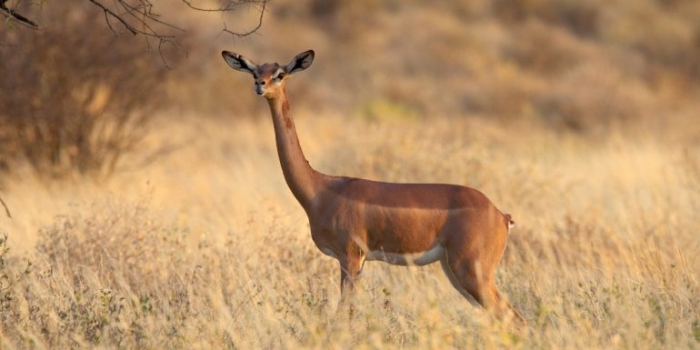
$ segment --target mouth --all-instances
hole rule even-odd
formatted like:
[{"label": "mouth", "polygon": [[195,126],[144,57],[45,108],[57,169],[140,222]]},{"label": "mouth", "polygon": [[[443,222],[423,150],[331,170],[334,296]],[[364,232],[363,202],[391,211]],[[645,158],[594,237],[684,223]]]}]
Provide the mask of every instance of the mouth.
[{"label": "mouth", "polygon": [[262,86],[258,85],[256,85],[254,90],[257,95],[262,96],[266,93],[265,92]]}]

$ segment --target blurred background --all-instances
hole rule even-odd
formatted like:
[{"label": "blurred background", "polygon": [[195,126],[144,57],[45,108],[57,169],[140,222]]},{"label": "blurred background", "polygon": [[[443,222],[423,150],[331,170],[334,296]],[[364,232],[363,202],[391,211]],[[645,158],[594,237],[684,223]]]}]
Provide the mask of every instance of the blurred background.
[{"label": "blurred background", "polygon": [[[0,1],[0,99],[0,196],[13,217],[0,213],[0,346],[59,348],[341,348],[348,343],[363,348],[695,348],[700,344],[700,242],[697,219],[700,203],[700,6],[699,0],[470,0],[448,1],[386,0],[165,1],[104,2],[133,25],[128,29],[93,1]],[[308,220],[284,182],[277,157],[267,103],[254,94],[252,77],[229,69],[221,57],[221,50],[235,51],[256,62],[286,62],[308,48],[317,52],[311,68],[293,77],[288,88],[300,142],[312,166],[321,172],[387,181],[456,183],[480,189],[517,222],[497,275],[498,286],[531,325],[520,333],[486,320],[451,287],[437,266],[402,268],[370,263],[363,273],[366,292],[358,318],[339,321],[331,315],[338,299],[337,263],[318,252],[309,236]],[[16,10],[40,28],[8,18],[7,8]],[[231,3],[232,11],[200,11],[192,8],[219,9]],[[139,5],[134,17],[121,4]]]},{"label": "blurred background", "polygon": [[186,31],[175,31],[175,43],[159,46],[159,40],[142,35],[133,36],[112,19],[110,28],[101,9],[89,3],[46,2],[39,5],[20,1],[15,6],[43,27],[36,31],[8,22],[0,34],[1,92],[0,99],[0,170],[6,175],[28,165],[43,177],[60,177],[76,173],[113,173],[126,152],[134,150],[156,120],[217,118],[231,120],[266,117],[267,107],[251,93],[251,80],[228,71],[218,57],[222,49],[233,50],[260,62],[277,61],[284,63],[302,50],[313,49],[318,53],[312,70],[292,84],[294,108],[369,120],[395,119],[478,118],[489,120],[502,127],[525,124],[593,138],[608,137],[612,129],[654,132],[680,142],[699,143],[697,118],[700,71],[700,3],[688,0],[613,1],[533,0],[411,1],[371,0],[351,1],[325,0],[281,1],[266,4],[262,25],[254,34],[241,38],[221,31],[223,22],[240,33],[256,28],[261,3],[240,4],[236,11],[210,14],[179,4],[152,3],[154,10]]}]

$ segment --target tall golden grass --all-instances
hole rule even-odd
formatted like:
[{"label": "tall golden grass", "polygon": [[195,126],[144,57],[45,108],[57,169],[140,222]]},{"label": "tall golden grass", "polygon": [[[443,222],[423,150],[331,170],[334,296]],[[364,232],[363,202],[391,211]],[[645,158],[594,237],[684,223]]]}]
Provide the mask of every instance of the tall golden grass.
[{"label": "tall golden grass", "polygon": [[[317,63],[289,84],[301,144],[312,165],[321,172],[389,181],[458,183],[480,189],[517,222],[496,277],[500,289],[529,322],[525,329],[498,321],[466,302],[450,285],[437,266],[403,268],[368,262],[352,319],[339,312],[338,262],[320,253],[312,243],[305,215],[285,185],[276,155],[273,132],[264,102],[254,98],[250,78],[227,70],[218,54],[220,42],[212,43],[207,55],[192,53],[203,74],[170,89],[191,107],[179,113],[164,110],[140,152],[129,154],[111,179],[48,182],[20,172],[6,178],[1,193],[14,218],[0,217],[0,295],[0,349],[89,348],[284,349],[485,348],[621,349],[700,348],[700,240],[697,213],[700,208],[700,137],[692,79],[674,73],[674,66],[656,66],[637,52],[616,46],[620,41],[644,41],[607,21],[614,13],[602,7],[592,35],[585,18],[576,20],[573,31],[544,12],[548,1],[503,1],[526,12],[496,13],[481,0],[458,10],[448,5],[426,8],[415,2],[373,14],[338,42],[308,21],[298,21],[294,6],[282,1],[269,15],[261,37],[233,47],[249,57],[284,61],[303,49],[318,47]],[[647,6],[621,0],[613,10],[654,15]],[[656,24],[655,36],[692,28],[680,19],[669,28]],[[270,33],[295,31],[303,33],[293,42]],[[333,16],[334,31],[351,30]],[[669,41],[664,47],[672,52],[683,45]],[[363,14],[352,8],[336,16]],[[411,42],[399,40],[412,30]],[[678,4],[694,9],[692,1]],[[626,21],[643,21],[632,15]]]},{"label": "tall golden grass", "polygon": [[[306,218],[287,189],[279,170],[269,121],[174,123],[163,127],[160,137],[188,139],[194,129],[200,136],[183,149],[138,172],[124,173],[100,185],[68,184],[48,189],[28,180],[18,181],[5,196],[16,218],[2,220],[11,246],[21,247],[3,254],[2,340],[4,348],[328,348],[386,348],[542,347],[547,348],[689,348],[700,347],[698,229],[695,213],[700,204],[698,188],[700,160],[682,145],[668,145],[651,137],[618,135],[607,142],[593,143],[574,134],[563,135],[534,128],[503,129],[500,125],[480,120],[439,119],[428,122],[374,122],[298,113],[298,129],[311,164],[324,171],[397,181],[434,181],[460,183],[483,189],[503,209],[513,214],[517,223],[497,276],[501,289],[530,322],[525,330],[495,322],[456,293],[436,266],[401,268],[373,262],[366,266],[357,314],[351,319],[334,313],[339,298],[337,262],[317,251],[310,238]],[[23,275],[27,261],[33,263],[28,274]]]}]

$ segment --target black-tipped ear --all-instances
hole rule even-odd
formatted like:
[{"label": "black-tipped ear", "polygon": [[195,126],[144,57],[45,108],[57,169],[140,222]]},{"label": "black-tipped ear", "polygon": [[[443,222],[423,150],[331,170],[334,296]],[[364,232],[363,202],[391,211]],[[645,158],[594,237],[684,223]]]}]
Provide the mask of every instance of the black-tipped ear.
[{"label": "black-tipped ear", "polygon": [[227,51],[223,51],[222,56],[229,66],[235,70],[250,73],[252,74],[257,67],[253,62],[238,54]]},{"label": "black-tipped ear", "polygon": [[308,68],[312,63],[314,59],[315,55],[314,50],[309,50],[299,54],[288,64],[286,68],[288,75],[298,71],[302,71]]}]

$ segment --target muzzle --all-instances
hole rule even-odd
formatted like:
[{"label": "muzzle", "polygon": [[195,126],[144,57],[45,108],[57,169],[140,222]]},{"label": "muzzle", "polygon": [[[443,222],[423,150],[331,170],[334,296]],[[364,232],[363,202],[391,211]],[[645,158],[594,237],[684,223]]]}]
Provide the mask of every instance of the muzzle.
[{"label": "muzzle", "polygon": [[255,90],[256,94],[260,95],[260,96],[264,95],[264,90],[262,85],[258,84],[255,85]]}]

